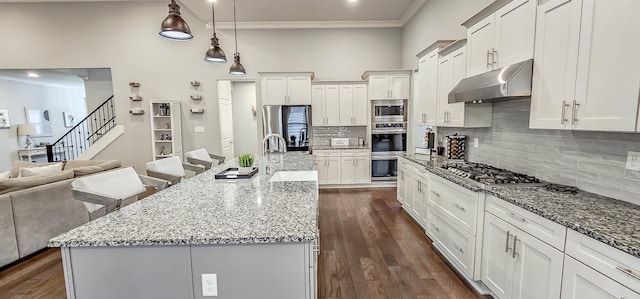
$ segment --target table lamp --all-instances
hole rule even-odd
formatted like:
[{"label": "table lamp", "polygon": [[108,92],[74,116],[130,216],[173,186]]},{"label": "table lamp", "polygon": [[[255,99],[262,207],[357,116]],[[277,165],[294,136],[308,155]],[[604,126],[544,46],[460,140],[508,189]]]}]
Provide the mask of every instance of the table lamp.
[{"label": "table lamp", "polygon": [[30,135],[34,135],[38,133],[34,124],[26,123],[28,124],[22,124],[18,125],[18,133],[17,131],[18,136],[26,136],[26,148],[31,148],[33,147],[30,139]]}]

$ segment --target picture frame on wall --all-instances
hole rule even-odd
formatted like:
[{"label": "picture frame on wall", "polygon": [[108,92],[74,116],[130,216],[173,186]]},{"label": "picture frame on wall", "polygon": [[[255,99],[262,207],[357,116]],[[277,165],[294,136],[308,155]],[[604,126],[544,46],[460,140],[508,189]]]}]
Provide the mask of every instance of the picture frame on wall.
[{"label": "picture frame on wall", "polygon": [[66,128],[74,127],[77,123],[77,119],[75,113],[69,112],[63,112],[63,114],[64,124]]},{"label": "picture frame on wall", "polygon": [[27,122],[32,124],[36,127],[37,135],[33,135],[30,137],[48,137],[53,136],[52,133],[50,119],[49,111],[46,109],[35,109],[25,108],[25,111]]},{"label": "picture frame on wall", "polygon": [[9,129],[10,127],[10,121],[9,114],[9,110],[4,108],[0,108],[0,129]]}]

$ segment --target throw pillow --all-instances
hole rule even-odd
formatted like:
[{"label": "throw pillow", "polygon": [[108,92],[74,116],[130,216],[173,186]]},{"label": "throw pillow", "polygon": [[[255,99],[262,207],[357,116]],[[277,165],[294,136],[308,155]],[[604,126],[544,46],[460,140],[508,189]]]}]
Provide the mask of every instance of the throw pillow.
[{"label": "throw pillow", "polygon": [[19,178],[13,178],[8,180],[0,181],[0,195],[7,193],[25,189],[38,186],[56,182],[74,178],[73,177],[73,171],[63,171],[52,175],[44,176],[25,177]]},{"label": "throw pillow", "polygon": [[36,176],[49,175],[58,173],[62,171],[63,163],[57,163],[55,164],[47,165],[47,166],[27,168],[22,168],[20,171],[20,177],[29,177]]},{"label": "throw pillow", "polygon": [[22,161],[14,161],[12,164],[10,175],[11,178],[18,178],[20,173],[21,168],[27,168],[38,167],[55,164],[61,163],[65,163],[63,162],[57,162],[41,163],[37,163]]},{"label": "throw pillow", "polygon": [[8,172],[4,172],[0,173],[0,180],[5,180],[10,178],[10,171],[6,171]]}]

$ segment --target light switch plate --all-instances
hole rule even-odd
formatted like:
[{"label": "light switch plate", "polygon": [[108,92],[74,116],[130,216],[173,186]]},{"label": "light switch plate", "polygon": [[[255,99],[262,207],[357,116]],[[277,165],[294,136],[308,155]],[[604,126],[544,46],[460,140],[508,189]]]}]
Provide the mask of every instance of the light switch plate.
[{"label": "light switch plate", "polygon": [[628,153],[626,167],[627,170],[640,171],[640,152],[636,152],[630,151]]},{"label": "light switch plate", "polygon": [[479,146],[479,138],[473,138],[473,144],[474,142],[473,146],[474,148],[478,148]]},{"label": "light switch plate", "polygon": [[202,296],[205,297],[214,297],[218,296],[217,278],[217,274],[203,274],[201,275],[202,279]]},{"label": "light switch plate", "polygon": [[195,133],[204,133],[205,131],[205,127],[199,126],[197,126],[193,129],[195,129]]}]

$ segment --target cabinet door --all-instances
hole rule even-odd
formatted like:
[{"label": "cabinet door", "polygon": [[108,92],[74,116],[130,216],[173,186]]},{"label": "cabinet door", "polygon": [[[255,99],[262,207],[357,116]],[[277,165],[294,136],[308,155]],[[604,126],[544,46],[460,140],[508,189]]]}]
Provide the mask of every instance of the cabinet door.
[{"label": "cabinet door", "polygon": [[513,244],[512,245],[513,236],[516,232],[516,228],[490,213],[485,213],[482,256],[481,277],[481,281],[495,294],[501,299],[511,298],[513,269],[514,265],[512,256]]},{"label": "cabinet door", "polygon": [[352,156],[348,157],[342,157],[341,160],[341,177],[342,175],[341,183],[344,184],[355,184],[356,182],[356,158]]},{"label": "cabinet door", "polygon": [[467,73],[469,77],[486,72],[493,69],[493,63],[494,35],[494,22],[495,16],[492,14],[471,27],[467,31],[467,47],[469,64],[468,65]]},{"label": "cabinet door", "polygon": [[571,112],[569,106],[575,94],[576,73],[580,30],[582,0],[551,0],[538,6],[537,14],[533,79],[530,119],[530,128],[551,129],[570,129],[570,121],[565,121]]},{"label": "cabinet door", "polygon": [[262,105],[283,105],[287,104],[287,81],[285,76],[280,77],[267,77],[263,78],[262,82],[263,86],[262,91]]},{"label": "cabinet door", "polygon": [[422,224],[423,228],[427,229],[429,221],[428,220],[428,213],[429,189],[429,180],[422,178],[421,179],[422,184],[421,201],[424,204],[421,208],[421,216],[418,221]]},{"label": "cabinet door", "polygon": [[414,123],[420,125],[426,125],[426,111],[427,101],[426,97],[427,93],[426,88],[427,90],[427,65],[428,60],[427,56],[426,56],[419,59],[419,70],[415,77],[414,86],[416,93],[414,93],[413,102],[414,119]]},{"label": "cabinet door", "polygon": [[349,85],[339,85],[339,100],[340,104],[339,119],[340,126],[350,126],[354,125],[353,112],[353,103],[354,99],[353,92],[353,86]]},{"label": "cabinet door", "polygon": [[[452,68],[453,84],[451,89],[457,85],[460,81],[466,77],[466,60],[465,47],[452,52]],[[449,107],[448,111],[450,112],[449,116],[448,125],[454,127],[464,127],[466,118],[465,113],[465,103],[456,103],[454,104],[449,104],[450,109]],[[447,102],[448,100],[448,93],[447,95]]]},{"label": "cabinet door", "polygon": [[311,78],[308,76],[302,76],[288,75],[287,78],[287,93],[288,99],[287,103],[290,105],[311,105]]},{"label": "cabinet door", "polygon": [[390,86],[389,75],[372,75],[369,77],[370,93],[370,99],[374,100],[379,99],[390,99],[390,90],[389,86]]},{"label": "cabinet door", "polygon": [[405,171],[405,178],[404,182],[405,194],[405,204],[403,208],[408,212],[413,215],[413,208],[415,193],[414,189],[418,187],[415,186],[415,176],[412,172],[408,171]]},{"label": "cabinet door", "polygon": [[362,84],[353,86],[353,109],[352,114],[354,118],[354,125],[359,126],[366,126],[368,122],[367,121],[367,90],[366,85]]},{"label": "cabinet door", "polygon": [[325,125],[325,86],[321,85],[313,85],[312,88],[312,126],[321,126]]},{"label": "cabinet door", "polygon": [[533,58],[534,43],[537,2],[536,0],[514,0],[500,9],[495,14],[495,50],[493,58],[498,68]]},{"label": "cabinet door", "polygon": [[406,169],[403,164],[399,162],[398,164],[397,185],[397,198],[399,202],[403,205],[405,204],[406,200],[405,198],[406,194],[406,188],[405,190],[406,181],[405,183],[406,177]]},{"label": "cabinet door", "polygon": [[425,218],[426,206],[426,201],[424,201],[425,195],[428,191],[427,186],[425,183],[425,180],[418,176],[414,177],[414,202],[412,208],[415,219],[425,228],[427,226],[421,222]]},{"label": "cabinet door", "polygon": [[448,96],[449,92],[453,89],[453,71],[452,54],[447,55],[439,59],[438,74],[438,93],[437,118],[437,125],[442,126],[447,125],[449,112]]},{"label": "cabinet door", "polygon": [[366,184],[371,182],[371,177],[370,168],[371,164],[369,156],[356,156],[355,183],[358,184]]},{"label": "cabinet door", "polygon": [[390,86],[390,94],[392,99],[410,99],[410,86],[411,78],[409,74],[391,74],[389,78]]},{"label": "cabinet door", "polygon": [[640,87],[640,33],[640,19],[637,14],[640,10],[640,1],[623,0],[609,1],[583,0],[578,61],[575,100],[570,119],[576,129],[585,130],[620,131],[631,132],[635,131]]},{"label": "cabinet door", "polygon": [[342,170],[341,167],[341,157],[328,157],[327,160],[327,184],[341,184],[342,180],[341,175]]},{"label": "cabinet door", "polygon": [[[426,125],[437,125],[437,117],[439,113],[438,106],[438,58],[439,58],[437,50],[428,54],[426,64],[424,65],[425,71],[424,75],[425,79],[419,84],[424,84],[424,88],[421,89],[420,96],[423,97],[424,104],[425,122]],[[423,72],[422,67],[419,72]]]},{"label": "cabinet door", "polygon": [[632,299],[640,299],[640,295],[630,290],[622,285],[574,259],[569,256],[565,255],[562,286],[562,290],[561,299],[581,299],[585,298],[594,299],[615,299],[619,298]]},{"label": "cabinet door", "polygon": [[325,85],[325,122],[327,126],[340,126],[340,112],[339,89],[339,85]]},{"label": "cabinet door", "polygon": [[321,185],[327,184],[327,158],[323,157],[320,157],[316,156],[316,167],[318,174],[318,184]]},{"label": "cabinet door", "polygon": [[513,278],[511,298],[517,299],[560,298],[564,254],[556,249],[524,232],[517,230],[515,237],[514,246],[515,254]]}]

